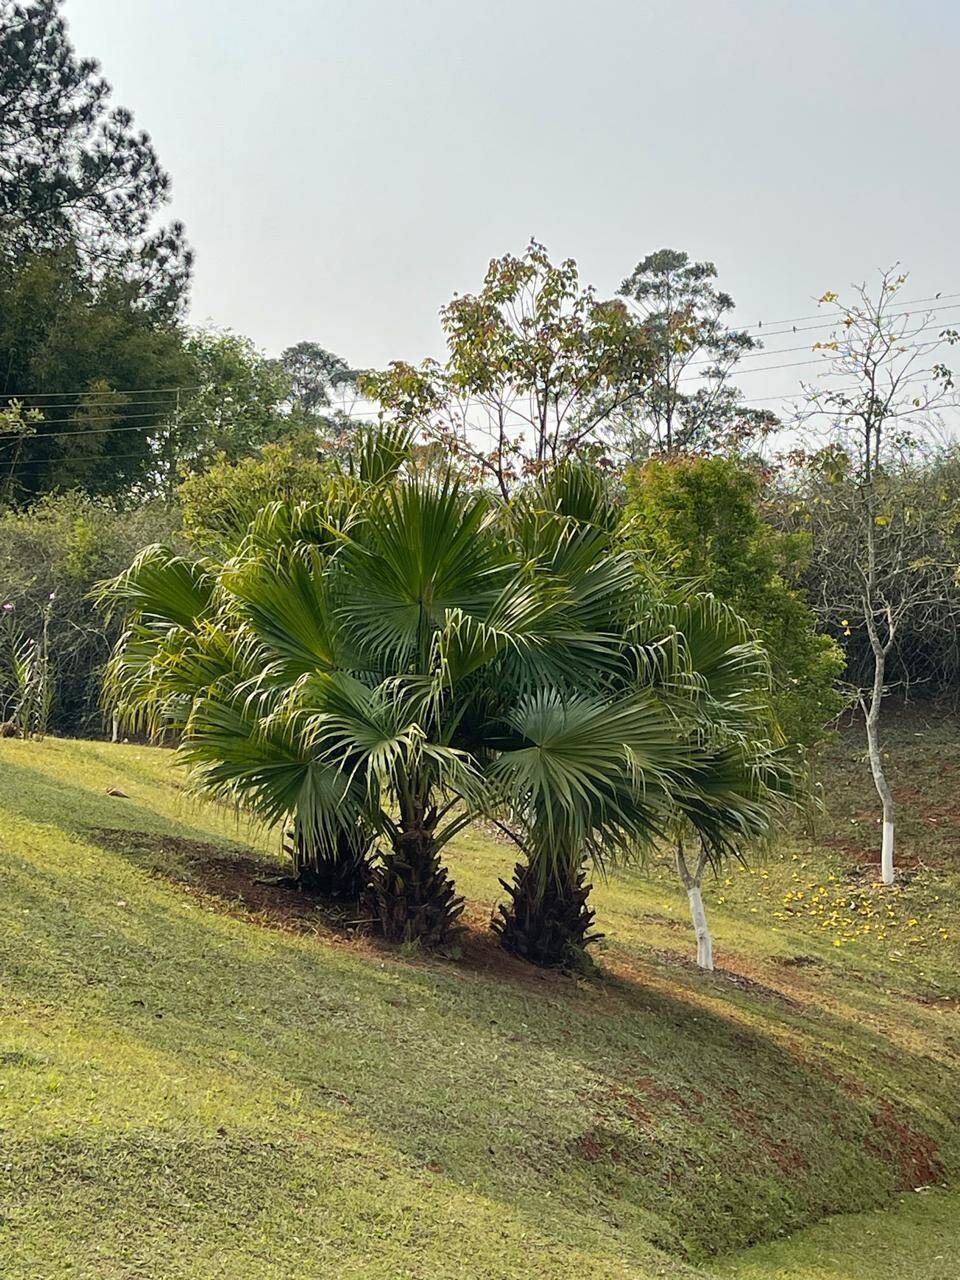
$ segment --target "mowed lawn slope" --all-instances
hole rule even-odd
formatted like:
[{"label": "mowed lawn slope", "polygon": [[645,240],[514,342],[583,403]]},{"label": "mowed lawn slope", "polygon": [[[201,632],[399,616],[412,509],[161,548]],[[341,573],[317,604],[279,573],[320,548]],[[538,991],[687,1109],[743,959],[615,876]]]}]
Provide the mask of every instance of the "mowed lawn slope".
[{"label": "mowed lawn slope", "polygon": [[[511,849],[477,830],[451,855],[471,927],[460,954],[439,958],[397,953],[362,937],[347,912],[330,917],[290,891],[257,882],[277,874],[271,843],[189,798],[166,750],[57,740],[0,743],[0,1276],[186,1280],[337,1277],[601,1277],[858,1277],[861,1271],[791,1268],[791,1242],[718,1260],[715,1256],[785,1235],[825,1217],[891,1204],[911,1220],[957,1221],[954,1194],[913,1188],[953,1182],[960,1171],[960,929],[960,745],[952,723],[904,719],[898,737],[908,879],[891,894],[879,890],[863,860],[877,838],[873,809],[851,742],[824,775],[832,811],[815,837],[785,834],[778,855],[709,886],[720,973],[710,978],[693,970],[684,896],[666,868],[620,874],[597,888],[600,978],[591,982],[543,974],[500,956],[485,929]],[[878,1224],[872,1214],[804,1232],[795,1243],[826,1269],[832,1247],[862,1258]]]}]

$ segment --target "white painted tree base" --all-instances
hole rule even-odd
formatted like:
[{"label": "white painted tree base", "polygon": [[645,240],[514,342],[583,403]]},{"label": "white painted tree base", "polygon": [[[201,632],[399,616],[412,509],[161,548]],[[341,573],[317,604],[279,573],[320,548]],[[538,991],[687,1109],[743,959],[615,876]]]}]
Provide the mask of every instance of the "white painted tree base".
[{"label": "white painted tree base", "polygon": [[883,825],[881,860],[881,866],[882,880],[885,885],[892,885],[894,881],[894,825],[892,821],[884,820]]},{"label": "white painted tree base", "polygon": [[697,940],[697,963],[703,969],[710,971],[714,969],[712,945],[712,938],[708,925],[700,886],[696,884],[687,889],[692,918]]}]

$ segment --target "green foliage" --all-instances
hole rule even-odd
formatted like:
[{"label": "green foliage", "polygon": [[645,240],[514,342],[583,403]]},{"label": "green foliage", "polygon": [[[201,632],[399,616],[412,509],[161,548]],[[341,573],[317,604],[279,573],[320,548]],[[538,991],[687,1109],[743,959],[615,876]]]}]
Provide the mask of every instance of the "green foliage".
[{"label": "green foliage", "polygon": [[173,314],[185,304],[192,262],[180,222],[157,228],[154,219],[169,198],[170,182],[146,133],[135,129],[130,111],[108,105],[111,90],[94,59],[78,59],[68,37],[59,0],[0,1],[0,238],[4,255],[16,257],[65,245],[78,252],[85,277],[98,280],[106,273],[129,284],[138,302],[154,312]]},{"label": "green foliage", "polygon": [[302,341],[282,351],[278,361],[289,380],[288,400],[293,413],[307,418],[329,418],[325,411],[333,410],[336,417],[335,401],[342,401],[358,394],[358,371],[351,369],[343,358],[310,341]]},{"label": "green foliage", "polygon": [[[714,915],[728,947],[713,977],[678,963],[676,926],[687,904],[673,873],[612,872],[592,893],[608,939],[599,945],[604,982],[538,976],[468,938],[461,960],[402,954],[335,931],[336,916],[257,882],[278,875],[276,839],[237,826],[232,813],[186,799],[170,751],[81,741],[0,742],[0,872],[4,888],[0,956],[4,985],[0,1270],[6,1280],[119,1280],[136,1274],[169,1280],[426,1277],[449,1280],[704,1280],[719,1273],[741,1280],[943,1279],[960,1244],[957,1192],[900,1192],[932,1144],[949,1180],[960,1170],[954,1059],[958,977],[956,844],[927,821],[950,805],[960,754],[955,722],[946,717],[938,733],[916,719],[903,724],[898,785],[917,797],[905,842],[927,864],[889,900],[906,920],[933,912],[951,938],[919,948],[900,934],[832,946],[832,933],[782,907],[787,892],[823,883],[845,898],[867,896],[848,855],[783,836],[782,855],[752,873],[730,870]],[[475,829],[454,840],[447,855],[475,922],[488,918],[515,858],[510,848]],[[830,764],[850,785],[834,798],[826,836],[870,842],[874,822],[858,762],[862,746],[850,741]],[[929,870],[931,835],[955,868]],[[715,1257],[758,1241],[774,1242],[770,1253]],[[830,1214],[816,1235],[785,1238]],[[837,1216],[877,1207],[869,1221]],[[159,1205],[145,1230],[144,1205]]]},{"label": "green foliage", "polygon": [[606,431],[612,418],[638,395],[650,360],[646,330],[619,300],[598,300],[592,288],[581,284],[575,260],[552,263],[544,246],[532,240],[523,253],[492,259],[479,293],[457,296],[440,311],[449,354],[443,366],[429,359],[417,367],[398,360],[383,372],[360,378],[361,389],[403,424],[416,427],[428,442],[438,443],[446,456],[460,457],[475,478],[494,484],[504,498],[523,479],[574,457],[604,458]]},{"label": "green foliage", "polygon": [[[175,394],[162,390],[191,382],[191,366],[179,328],[142,307],[134,287],[112,273],[92,277],[71,245],[13,256],[0,251],[0,363],[4,370],[4,414],[0,418],[0,498],[24,501],[53,489],[81,488],[92,494],[118,496],[135,488],[151,490],[155,482],[157,442],[162,438],[164,422],[175,407]],[[19,401],[32,429],[26,436],[10,422],[7,403]]]},{"label": "green foliage", "polygon": [[239,543],[258,514],[272,503],[296,504],[321,502],[329,490],[331,481],[331,466],[319,461],[297,442],[286,441],[278,444],[267,444],[251,455],[233,463],[221,454],[208,467],[188,475],[181,483],[178,492],[185,537],[199,549],[223,550]]},{"label": "green foliage", "polygon": [[809,541],[801,535],[778,533],[763,520],[760,477],[733,460],[699,457],[651,461],[627,474],[628,512],[637,546],[664,567],[675,582],[709,591],[729,605],[754,629],[769,654],[774,680],[773,707],[786,740],[810,750],[823,741],[827,727],[844,705],[835,685],[843,667],[843,654],[835,640],[816,631],[814,617],[799,587],[809,556]]},{"label": "green foliage", "polygon": [[[403,474],[409,439],[402,428],[370,433],[315,506],[266,505],[227,560],[189,562],[156,546],[103,588],[104,601],[127,612],[129,624],[109,670],[107,697],[125,719],[182,732],[181,754],[202,791],[245,808],[272,825],[291,822],[300,838],[326,842],[325,856],[357,827],[378,833],[388,844],[383,866],[375,870],[371,901],[382,929],[395,940],[445,941],[460,910],[439,856],[446,843],[478,812],[500,813],[529,860],[524,914],[531,919],[552,877],[577,893],[582,864],[629,856],[661,833],[680,804],[717,854],[763,832],[765,788],[705,777],[714,750],[638,674],[639,626],[646,623],[645,640],[673,642],[675,695],[696,699],[708,688],[716,725],[740,725],[739,687],[732,671],[752,680],[753,658],[737,632],[719,655],[702,641],[724,618],[708,609],[698,614],[700,671],[676,640],[678,615],[646,617],[641,581],[630,554],[621,548],[611,496],[588,468],[570,463],[522,491],[509,509],[465,487],[453,473]],[[569,960],[571,946],[562,946],[553,963]]]},{"label": "green foliage", "polygon": [[188,335],[184,348],[190,363],[189,387],[178,397],[176,417],[171,420],[162,451],[171,485],[178,474],[201,468],[219,457],[234,463],[266,443],[277,441],[292,433],[291,420],[282,407],[290,391],[290,380],[280,363],[265,356],[250,339],[228,331],[200,330]]},{"label": "green foliage", "polygon": [[43,498],[28,509],[0,513],[0,604],[10,604],[20,644],[31,639],[39,653],[46,628],[48,636],[49,670],[48,686],[53,690],[48,723],[56,732],[98,735],[103,722],[99,705],[100,673],[119,632],[119,625],[106,623],[87,596],[95,581],[124,567],[143,544],[172,534],[177,522],[177,515],[151,503],[131,511],[120,510],[105,500],[91,498],[77,491]]}]

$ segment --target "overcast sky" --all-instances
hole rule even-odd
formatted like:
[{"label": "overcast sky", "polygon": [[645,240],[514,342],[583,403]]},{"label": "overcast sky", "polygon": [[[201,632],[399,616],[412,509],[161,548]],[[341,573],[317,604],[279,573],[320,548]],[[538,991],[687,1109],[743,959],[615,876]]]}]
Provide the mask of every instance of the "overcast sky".
[{"label": "overcast sky", "polygon": [[[959,292],[957,120],[960,4],[951,0],[368,0],[67,0],[65,10],[78,52],[99,58],[120,102],[152,136],[174,183],[173,213],[184,221],[197,255],[192,318],[242,331],[272,353],[299,339],[314,339],[361,367],[441,353],[437,308],[454,293],[478,287],[488,258],[540,238],[555,257],[575,256],[585,279],[610,294],[641,257],[666,245],[714,260],[745,324],[808,314],[812,298],[900,259],[912,272],[907,297]],[[742,379],[751,396],[791,390],[804,369],[786,369]]]}]

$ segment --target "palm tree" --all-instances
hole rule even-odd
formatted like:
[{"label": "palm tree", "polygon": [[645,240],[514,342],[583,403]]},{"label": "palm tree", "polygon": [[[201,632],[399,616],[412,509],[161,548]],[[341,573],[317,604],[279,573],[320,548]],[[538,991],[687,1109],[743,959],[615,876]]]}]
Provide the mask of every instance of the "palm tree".
[{"label": "palm tree", "polygon": [[510,830],[527,857],[516,866],[512,885],[501,881],[511,900],[501,907],[493,925],[506,949],[540,965],[568,968],[586,967],[588,945],[602,935],[591,932],[595,913],[586,905],[590,887],[585,881],[588,861],[599,865],[629,856],[661,833],[665,819],[669,770],[679,763],[674,732],[653,698],[640,694],[606,697],[547,689],[523,697],[507,720],[513,735],[491,769],[504,797]]},{"label": "palm tree", "polygon": [[595,914],[588,904],[587,867],[621,860],[641,852],[666,828],[670,791],[681,760],[674,723],[655,698],[631,679],[628,623],[647,592],[632,558],[618,543],[619,512],[601,476],[585,466],[569,462],[521,492],[504,515],[505,528],[555,610],[554,643],[516,665],[503,677],[499,753],[489,772],[502,798],[502,825],[524,854],[511,883],[501,882],[508,895],[492,925],[505,948],[538,964],[578,969],[588,964],[586,949],[599,935],[591,931]]},{"label": "palm tree", "polygon": [[[601,476],[585,467],[569,464],[521,493],[507,519],[513,535],[543,581],[563,599],[569,624],[567,657],[580,658],[576,681],[550,685],[505,713],[510,732],[492,772],[507,793],[507,829],[524,853],[494,927],[506,948],[544,965],[581,966],[594,933],[585,868],[645,853],[659,839],[673,835],[678,866],[689,894],[704,964],[712,963],[701,892],[703,871],[764,838],[787,784],[788,770],[770,742],[769,671],[766,656],[738,617],[707,594],[667,597],[654,572],[625,551],[619,512]],[[687,866],[684,837],[694,836],[699,852],[692,870]]]},{"label": "palm tree", "polygon": [[[324,504],[268,504],[254,521],[230,561],[188,560],[160,546],[146,547],[124,573],[98,587],[99,604],[107,611],[123,611],[127,625],[104,676],[104,702],[119,722],[157,736],[170,732],[180,739],[180,759],[188,765],[200,792],[286,828],[284,846],[292,860],[298,886],[329,898],[357,898],[371,881],[373,829],[354,790],[348,797],[339,777],[271,716],[282,701],[284,683],[316,668],[335,669],[339,660],[334,636],[324,633],[325,613],[316,606],[325,575],[315,572],[338,544],[371,486],[396,476],[411,448],[409,433],[387,427],[362,433],[346,468],[334,470]],[[259,562],[275,564],[273,590],[245,599],[244,586]]]},{"label": "palm tree", "polygon": [[[721,805],[708,786],[707,763],[720,738],[707,735],[689,707],[725,703],[728,723],[737,728],[749,698],[722,682],[729,673],[722,653],[707,676],[696,670],[675,615],[668,626],[658,616],[645,574],[622,545],[616,507],[596,473],[574,465],[559,469],[505,508],[448,472],[403,476],[403,448],[366,436],[322,504],[266,507],[226,563],[188,560],[153,547],[101,591],[104,602],[127,613],[127,627],[108,671],[105,695],[125,720],[179,735],[181,755],[199,791],[291,832],[287,843],[302,881],[330,895],[362,893],[372,919],[389,939],[441,945],[455,934],[462,906],[442,858],[446,844],[478,814],[487,813],[511,832],[523,853],[497,926],[505,946],[541,964],[581,964],[592,933],[586,867],[631,855],[662,834],[679,812],[715,840],[744,818],[751,797],[728,787]],[[706,628],[697,641],[701,663],[710,655]]]},{"label": "palm tree", "polygon": [[488,803],[490,790],[473,715],[480,673],[509,651],[514,661],[549,651],[551,630],[560,625],[551,601],[494,527],[494,506],[450,474],[435,479],[415,477],[400,483],[381,475],[349,504],[338,501],[335,519],[279,508],[265,512],[233,558],[223,565],[192,564],[154,547],[102,591],[104,600],[127,607],[130,620],[108,675],[107,693],[124,717],[174,729],[182,735],[180,752],[201,792],[244,808],[271,823],[293,822],[295,845],[316,869],[368,845],[371,831],[385,844],[366,898],[372,914],[388,938],[438,944],[451,936],[462,908],[440,856],[444,845]]}]

